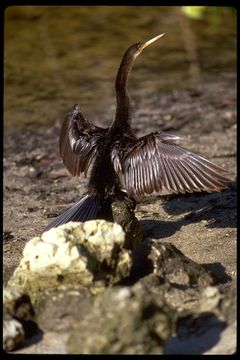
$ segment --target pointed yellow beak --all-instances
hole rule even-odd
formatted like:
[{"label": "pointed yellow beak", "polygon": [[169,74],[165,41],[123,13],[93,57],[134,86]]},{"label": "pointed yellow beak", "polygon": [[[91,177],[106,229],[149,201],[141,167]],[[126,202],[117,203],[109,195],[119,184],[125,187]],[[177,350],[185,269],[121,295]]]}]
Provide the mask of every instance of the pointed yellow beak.
[{"label": "pointed yellow beak", "polygon": [[163,36],[165,33],[163,33],[151,39],[143,44],[142,50],[146,47],[148,46]]}]

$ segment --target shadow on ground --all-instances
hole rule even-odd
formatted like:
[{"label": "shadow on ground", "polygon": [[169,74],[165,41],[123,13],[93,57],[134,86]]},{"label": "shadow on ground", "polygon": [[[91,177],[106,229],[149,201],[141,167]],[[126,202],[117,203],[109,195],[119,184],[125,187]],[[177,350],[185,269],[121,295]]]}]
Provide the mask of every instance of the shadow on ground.
[{"label": "shadow on ground", "polygon": [[202,193],[179,195],[169,195],[164,197],[165,201],[161,202],[165,211],[170,215],[176,216],[187,213],[184,217],[179,220],[173,221],[143,220],[140,220],[144,236],[153,236],[156,238],[162,238],[171,236],[184,226],[192,223],[204,221],[205,219],[207,228],[232,228],[236,227],[236,181],[232,182],[227,190],[217,193],[204,194]]},{"label": "shadow on ground", "polygon": [[216,315],[212,313],[201,313],[197,319],[195,315],[190,315],[181,321],[178,331],[178,336],[173,337],[167,344],[165,350],[165,354],[185,354],[183,355],[192,354],[202,354],[206,352],[216,345],[220,340],[222,331],[226,328],[226,323],[218,319]]},{"label": "shadow on ground", "polygon": [[210,228],[219,227],[219,228],[232,227],[236,227],[236,180],[229,184],[229,187],[225,190],[221,192],[209,193],[201,193],[181,195],[169,195],[166,202],[163,203],[163,207],[166,212],[171,215],[179,215],[182,213],[189,212],[180,223],[185,224],[205,220],[209,223],[206,226]]}]

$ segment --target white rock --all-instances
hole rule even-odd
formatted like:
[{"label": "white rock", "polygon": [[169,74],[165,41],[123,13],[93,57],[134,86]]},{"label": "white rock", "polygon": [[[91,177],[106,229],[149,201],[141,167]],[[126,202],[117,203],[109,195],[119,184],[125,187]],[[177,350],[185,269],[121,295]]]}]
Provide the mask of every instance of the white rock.
[{"label": "white rock", "polygon": [[[42,234],[42,236],[31,240],[26,244],[20,264],[9,281],[8,286],[16,286],[26,290],[30,294],[31,290],[28,289],[33,289],[35,295],[30,299],[35,299],[38,295],[38,290],[50,285],[54,287],[76,283],[90,288],[94,291],[94,287],[98,289],[108,282],[112,283],[117,282],[124,277],[129,275],[132,262],[129,250],[124,249],[125,234],[121,226],[117,224],[103,220],[92,220],[84,223],[72,222],[52,229]],[[116,251],[120,254],[116,257]],[[108,263],[108,267],[104,266]]]}]

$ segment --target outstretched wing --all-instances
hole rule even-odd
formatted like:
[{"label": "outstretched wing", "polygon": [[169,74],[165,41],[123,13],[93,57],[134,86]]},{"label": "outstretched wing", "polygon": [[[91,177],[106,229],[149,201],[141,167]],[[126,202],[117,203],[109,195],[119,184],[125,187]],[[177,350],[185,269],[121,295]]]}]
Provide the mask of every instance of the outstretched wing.
[{"label": "outstretched wing", "polygon": [[72,111],[67,114],[63,122],[60,134],[59,140],[60,154],[63,160],[64,164],[70,173],[74,176],[79,176],[83,171],[85,176],[86,176],[89,167],[97,151],[98,145],[103,139],[108,129],[104,129],[93,125],[89,123],[80,110],[80,106],[75,105]]},{"label": "outstretched wing", "polygon": [[121,142],[115,144],[112,150],[111,157],[115,169],[123,186],[127,191],[129,196],[149,194],[155,191],[158,192],[165,190],[175,193],[180,193],[205,191],[209,192],[218,191],[226,187],[230,180],[227,176],[226,171],[201,156],[179,146],[173,143],[178,137],[166,133],[156,132],[133,141],[124,146]]}]

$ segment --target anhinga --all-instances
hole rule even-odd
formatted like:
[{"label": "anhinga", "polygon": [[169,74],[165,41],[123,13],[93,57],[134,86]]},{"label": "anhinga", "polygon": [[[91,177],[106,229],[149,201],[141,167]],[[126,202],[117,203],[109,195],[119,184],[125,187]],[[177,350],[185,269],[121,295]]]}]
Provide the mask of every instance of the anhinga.
[{"label": "anhinga", "polygon": [[86,176],[90,165],[93,163],[89,181],[87,194],[47,226],[46,230],[71,221],[84,221],[103,217],[104,210],[111,208],[112,200],[123,196],[130,197],[158,192],[165,190],[172,193],[188,193],[205,191],[209,192],[218,191],[226,187],[230,180],[225,170],[214,164],[203,157],[173,143],[180,138],[175,135],[162,132],[155,132],[137,139],[131,127],[131,121],[130,100],[127,89],[128,76],[134,61],[145,47],[151,44],[165,34],[161,34],[144,43],[138,43],[129,47],[123,56],[117,75],[115,85],[117,104],[115,118],[110,127],[105,129],[92,125],[83,115],[79,106],[75,105],[72,111],[68,113],[62,125],[59,142],[60,146],[60,154],[67,169],[74,176],[78,176],[82,173]]}]

